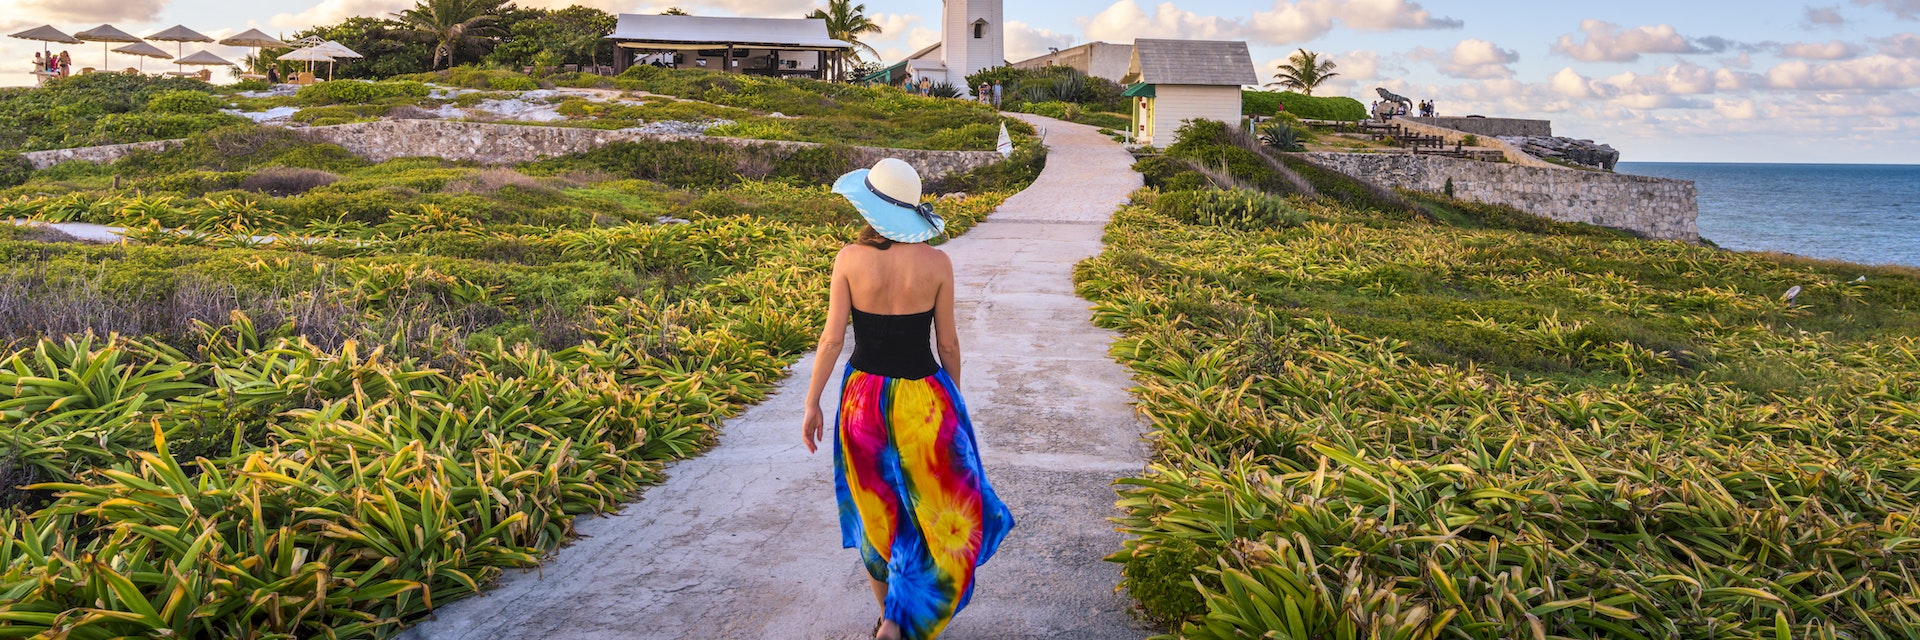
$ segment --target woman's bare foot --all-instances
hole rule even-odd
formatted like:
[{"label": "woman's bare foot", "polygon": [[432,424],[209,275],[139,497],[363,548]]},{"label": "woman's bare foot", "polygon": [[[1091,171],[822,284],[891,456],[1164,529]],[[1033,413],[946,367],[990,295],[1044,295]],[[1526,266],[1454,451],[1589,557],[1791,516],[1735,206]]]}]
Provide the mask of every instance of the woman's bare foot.
[{"label": "woman's bare foot", "polygon": [[882,640],[900,640],[902,636],[901,630],[897,624],[891,621],[883,620],[879,628],[876,633],[875,638]]}]

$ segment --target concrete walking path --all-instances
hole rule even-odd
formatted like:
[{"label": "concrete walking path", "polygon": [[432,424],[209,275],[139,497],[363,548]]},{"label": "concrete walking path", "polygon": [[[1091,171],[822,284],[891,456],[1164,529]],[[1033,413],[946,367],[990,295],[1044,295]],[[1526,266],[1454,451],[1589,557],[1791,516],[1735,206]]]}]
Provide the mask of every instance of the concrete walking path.
[{"label": "concrete walking path", "polygon": [[[965,358],[962,383],[991,480],[1018,523],[996,556],[978,571],[973,600],[941,637],[955,640],[1027,638],[1107,639],[1142,638],[1154,632],[1130,616],[1131,599],[1114,592],[1119,567],[1101,559],[1118,548],[1112,480],[1142,471],[1147,454],[1131,403],[1129,375],[1106,354],[1113,335],[1090,324],[1087,302],[1073,294],[1073,265],[1101,251],[1104,223],[1141,183],[1128,153],[1092,127],[1015,114],[1048,130],[1048,166],[1033,187],[1009,199],[989,220],[946,246],[957,267],[957,315]],[[840,549],[830,445],[809,457],[799,435],[810,355],[769,399],[727,423],[716,449],[668,467],[669,479],[617,515],[579,519],[580,538],[536,570],[509,572],[495,590],[448,606],[404,636],[412,639],[868,638],[878,613],[856,551]],[[830,391],[823,403],[830,419],[838,396]]]}]

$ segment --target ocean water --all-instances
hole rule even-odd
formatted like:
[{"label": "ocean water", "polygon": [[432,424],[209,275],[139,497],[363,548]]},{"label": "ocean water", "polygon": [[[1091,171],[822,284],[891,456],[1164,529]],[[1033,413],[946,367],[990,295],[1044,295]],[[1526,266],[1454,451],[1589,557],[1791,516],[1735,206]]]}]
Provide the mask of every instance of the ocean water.
[{"label": "ocean water", "polygon": [[1920,267],[1920,165],[1752,164],[1622,162],[1616,170],[1622,173],[1696,181],[1699,209],[1698,225],[1701,236],[1725,248],[1746,251],[1770,251],[1868,264],[1894,264]]}]

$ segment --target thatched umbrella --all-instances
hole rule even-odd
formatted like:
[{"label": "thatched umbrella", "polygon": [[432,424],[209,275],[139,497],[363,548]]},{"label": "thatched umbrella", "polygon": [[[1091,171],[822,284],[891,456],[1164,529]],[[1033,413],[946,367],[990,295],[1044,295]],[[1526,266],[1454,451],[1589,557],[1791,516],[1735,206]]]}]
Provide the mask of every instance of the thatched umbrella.
[{"label": "thatched umbrella", "polygon": [[183,53],[184,43],[189,42],[203,43],[214,42],[213,38],[190,29],[181,24],[154,34],[149,35],[145,39],[151,41],[171,41],[176,42],[176,53],[169,57],[181,57]]},{"label": "thatched umbrella", "polygon": [[224,59],[208,51],[200,51],[175,60],[176,64],[198,66],[235,66],[233,62]]},{"label": "thatched umbrella", "polygon": [[12,34],[9,37],[43,42],[43,52],[50,52],[48,43],[58,42],[64,44],[80,44],[82,41],[60,31],[49,25],[43,25]]},{"label": "thatched umbrella", "polygon": [[75,33],[74,37],[84,41],[95,41],[103,43],[103,55],[102,70],[108,68],[108,43],[131,43],[142,42],[141,39],[107,24],[103,24],[92,29]]},{"label": "thatched umbrella", "polygon": [[288,44],[257,29],[250,29],[242,33],[217,41],[220,45],[243,47],[249,47],[254,49],[254,60],[259,61],[261,48],[286,48]]},{"label": "thatched umbrella", "polygon": [[149,57],[165,59],[174,57],[173,53],[169,54],[155,46],[144,42],[139,42],[112,49],[112,51],[141,57],[140,64],[140,70],[144,73],[144,59]]}]

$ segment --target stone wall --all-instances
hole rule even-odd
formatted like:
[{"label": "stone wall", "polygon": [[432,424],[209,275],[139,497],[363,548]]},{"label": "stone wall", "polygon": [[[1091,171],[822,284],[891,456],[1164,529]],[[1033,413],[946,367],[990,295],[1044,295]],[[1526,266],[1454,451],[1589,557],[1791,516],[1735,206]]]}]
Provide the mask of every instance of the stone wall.
[{"label": "stone wall", "polygon": [[136,151],[144,150],[159,151],[173,148],[185,141],[178,139],[147,142],[29,152],[19,154],[24,158],[37,170],[44,169],[70,161],[85,161],[103,164],[115,161]]},{"label": "stone wall", "polygon": [[[587,151],[618,142],[687,140],[778,150],[817,147],[815,143],[675,135],[576,128],[425,120],[387,120],[294,130],[307,140],[334,144],[370,161],[382,162],[396,158],[425,156],[495,165],[508,165]],[[934,151],[853,147],[857,152],[854,163],[866,167],[884,157],[896,157],[914,166],[926,181],[1000,162],[1002,156],[990,151]],[[182,140],[163,141],[47,151],[23,154],[38,170],[75,159],[103,163],[114,161],[137,149],[161,150],[180,145]]]},{"label": "stone wall", "polygon": [[1319,164],[1383,186],[1443,194],[1448,179],[1452,181],[1454,195],[1462,199],[1509,206],[1550,219],[1623,229],[1648,238],[1698,243],[1696,192],[1694,182],[1554,167],[1532,167],[1423,155],[1385,154],[1311,153],[1304,155]]},{"label": "stone wall", "polygon": [[[510,165],[546,158],[584,152],[618,142],[659,141],[700,141],[747,147],[786,149],[817,147],[816,143],[752,140],[559,127],[424,120],[385,120],[298,130],[309,140],[334,144],[371,161],[381,162],[395,158],[425,156],[495,165]],[[930,151],[854,147],[868,166],[882,157],[897,157],[913,165],[928,180],[999,162],[1001,157],[992,151]]]},{"label": "stone wall", "polygon": [[1396,120],[1419,122],[1485,137],[1510,136],[1537,136],[1552,137],[1551,120],[1538,120],[1503,118],[1436,117],[1431,118],[1411,117],[1401,117]]}]

